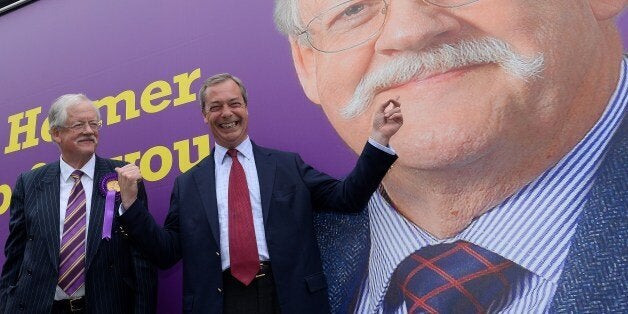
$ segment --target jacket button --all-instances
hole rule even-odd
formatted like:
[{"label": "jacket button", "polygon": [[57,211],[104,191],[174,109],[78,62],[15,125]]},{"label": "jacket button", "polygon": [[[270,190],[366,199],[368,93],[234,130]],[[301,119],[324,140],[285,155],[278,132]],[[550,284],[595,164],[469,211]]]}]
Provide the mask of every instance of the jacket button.
[{"label": "jacket button", "polygon": [[19,306],[19,310],[23,310],[21,311],[25,310],[25,305],[22,303],[20,303]]},{"label": "jacket button", "polygon": [[31,269],[27,269],[26,273],[28,274],[26,275],[30,275],[28,276],[32,275],[32,273]]},{"label": "jacket button", "polygon": [[217,288],[218,293],[221,294],[222,294],[222,289],[221,288]]},{"label": "jacket button", "polygon": [[220,256],[220,253],[217,251],[215,252],[217,256]]},{"label": "jacket button", "polygon": [[34,239],[33,235],[29,235],[28,240],[31,241]]}]

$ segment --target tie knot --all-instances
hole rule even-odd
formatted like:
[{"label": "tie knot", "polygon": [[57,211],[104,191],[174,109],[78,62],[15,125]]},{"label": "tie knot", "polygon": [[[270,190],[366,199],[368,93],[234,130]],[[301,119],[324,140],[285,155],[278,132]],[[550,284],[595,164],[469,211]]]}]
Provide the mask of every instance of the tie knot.
[{"label": "tie knot", "polygon": [[227,152],[227,153],[232,159],[237,158],[237,156],[238,150],[236,149],[229,149]]},{"label": "tie knot", "polygon": [[80,170],[76,170],[70,175],[74,180],[75,181],[79,180],[84,173]]}]

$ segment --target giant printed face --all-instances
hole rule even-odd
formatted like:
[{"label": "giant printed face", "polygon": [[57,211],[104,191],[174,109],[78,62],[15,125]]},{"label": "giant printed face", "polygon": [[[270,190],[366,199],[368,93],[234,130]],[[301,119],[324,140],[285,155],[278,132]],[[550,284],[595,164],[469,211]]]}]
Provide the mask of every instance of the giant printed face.
[{"label": "giant printed face", "polygon": [[[383,15],[376,33],[358,46],[333,53],[318,51],[301,38],[291,37],[291,45],[296,69],[307,97],[320,105],[338,133],[354,151],[359,152],[369,134],[373,106],[392,98],[399,98],[404,116],[404,125],[390,142],[400,157],[397,165],[417,169],[433,169],[463,166],[483,158],[499,158],[501,150],[519,150],[536,141],[548,140],[556,137],[564,116],[572,114],[570,104],[594,91],[589,82],[595,79],[595,69],[587,64],[588,56],[596,56],[610,21],[625,5],[623,0],[480,0],[455,8],[438,7],[425,1],[407,0],[358,0],[345,2],[341,0],[304,0],[299,2],[299,14],[304,24],[308,24],[312,42],[322,50],[336,50],[352,45],[341,41],[361,40],[367,33],[350,30],[369,23],[361,14],[372,16]],[[452,3],[465,1],[434,1],[429,2]],[[336,37],[328,35],[336,31]]]}]

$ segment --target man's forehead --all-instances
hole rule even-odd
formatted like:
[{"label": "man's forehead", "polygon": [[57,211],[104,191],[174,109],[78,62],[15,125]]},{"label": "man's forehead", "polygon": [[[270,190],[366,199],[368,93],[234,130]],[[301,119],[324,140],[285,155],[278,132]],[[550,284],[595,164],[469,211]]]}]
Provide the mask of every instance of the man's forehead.
[{"label": "man's forehead", "polygon": [[347,2],[347,0],[296,0],[297,7],[299,14],[303,20],[303,23],[307,23],[318,14],[322,11],[344,2]]}]

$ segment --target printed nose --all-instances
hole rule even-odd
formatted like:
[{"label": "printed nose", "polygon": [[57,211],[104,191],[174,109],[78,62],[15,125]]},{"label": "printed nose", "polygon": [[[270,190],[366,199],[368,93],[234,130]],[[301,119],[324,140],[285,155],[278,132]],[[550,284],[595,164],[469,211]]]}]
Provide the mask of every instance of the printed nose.
[{"label": "printed nose", "polygon": [[390,3],[387,9],[387,19],[375,44],[375,48],[378,53],[384,55],[390,55],[410,51],[419,51],[428,47],[434,46],[436,42],[441,42],[445,41],[447,37],[454,37],[461,29],[460,21],[453,15],[452,10],[435,6],[422,1],[402,0],[397,0]]}]

